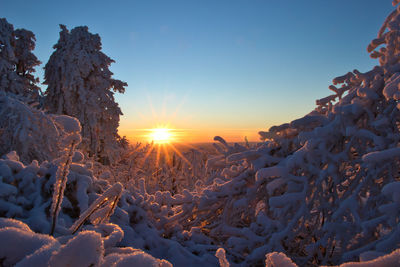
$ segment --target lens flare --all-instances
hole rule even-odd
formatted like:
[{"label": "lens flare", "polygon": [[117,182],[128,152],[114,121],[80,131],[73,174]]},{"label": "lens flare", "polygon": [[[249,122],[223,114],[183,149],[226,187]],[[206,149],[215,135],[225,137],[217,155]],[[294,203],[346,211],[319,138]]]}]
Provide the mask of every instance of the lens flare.
[{"label": "lens flare", "polygon": [[155,129],[151,129],[151,131],[149,135],[149,139],[155,143],[160,144],[170,143],[172,140],[172,134],[170,130],[171,129],[165,128],[153,128]]}]

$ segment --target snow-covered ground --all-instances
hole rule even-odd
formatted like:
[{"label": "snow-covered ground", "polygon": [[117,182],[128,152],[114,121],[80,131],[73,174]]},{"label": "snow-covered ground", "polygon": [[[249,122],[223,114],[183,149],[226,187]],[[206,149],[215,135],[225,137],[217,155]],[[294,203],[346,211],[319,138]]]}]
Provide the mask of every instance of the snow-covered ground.
[{"label": "snow-covered ground", "polygon": [[[0,150],[3,155],[0,160],[0,265],[9,266],[202,266],[302,266],[310,265],[373,266],[400,266],[400,103],[400,8],[394,0],[395,10],[387,18],[377,36],[368,47],[371,57],[379,59],[379,66],[365,73],[355,70],[335,79],[329,88],[334,94],[316,101],[317,107],[306,116],[259,133],[263,142],[249,145],[229,144],[221,137],[214,137],[216,153],[208,154],[194,149],[187,154],[184,160],[180,157],[156,165],[152,157],[148,157],[151,146],[139,146],[119,149],[111,165],[104,166],[90,158],[80,145],[82,127],[78,119],[64,115],[53,115],[37,109],[29,97],[14,91],[1,90],[0,95]],[[11,69],[4,61],[5,57],[0,45],[0,66]],[[3,32],[13,31],[2,19],[0,27]],[[98,148],[103,144],[95,137]],[[6,38],[1,34],[0,42]]]}]

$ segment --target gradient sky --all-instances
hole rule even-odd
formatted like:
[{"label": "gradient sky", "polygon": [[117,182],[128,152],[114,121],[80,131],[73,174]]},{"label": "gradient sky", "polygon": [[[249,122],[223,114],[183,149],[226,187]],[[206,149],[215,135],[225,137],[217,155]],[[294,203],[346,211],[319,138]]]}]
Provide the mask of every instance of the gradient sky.
[{"label": "gradient sky", "polygon": [[[16,28],[24,28],[34,32],[37,40],[34,53],[44,64],[48,60],[59,37],[59,24],[64,24],[70,29],[77,26],[86,25],[91,33],[97,33],[102,37],[103,52],[116,61],[111,67],[115,77],[129,83],[125,95],[115,95],[124,115],[121,119],[119,131],[134,141],[141,139],[145,129],[167,124],[182,134],[181,141],[212,141],[213,136],[220,135],[231,141],[242,141],[245,135],[251,140],[257,140],[259,130],[267,130],[270,126],[287,122],[305,115],[315,107],[315,100],[331,94],[328,88],[333,78],[355,69],[366,72],[378,62],[369,58],[365,48],[376,35],[385,18],[393,9],[390,0],[309,0],[305,1],[293,0],[196,0],[171,1],[165,0],[117,1],[30,1],[0,0],[0,17],[4,17]],[[43,64],[37,71],[39,78],[43,81]]]}]

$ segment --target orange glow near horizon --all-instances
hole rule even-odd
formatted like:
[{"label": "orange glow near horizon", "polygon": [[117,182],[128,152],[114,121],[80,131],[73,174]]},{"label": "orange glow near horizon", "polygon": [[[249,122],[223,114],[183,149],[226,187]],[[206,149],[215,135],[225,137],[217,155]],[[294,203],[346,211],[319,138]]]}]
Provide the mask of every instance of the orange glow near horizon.
[{"label": "orange glow near horizon", "polygon": [[[210,143],[214,142],[213,139],[216,135],[223,137],[228,142],[244,142],[246,137],[249,142],[256,142],[260,141],[258,132],[265,129],[201,129],[180,129],[164,126],[159,126],[154,128],[140,129],[119,129],[119,136],[126,136],[131,143],[135,143],[139,142],[144,143],[151,143],[153,140],[155,144],[166,143]],[[155,129],[167,129],[168,141],[159,141],[156,139],[163,139],[162,137],[165,133],[154,133],[160,131]],[[162,136],[154,138],[154,134]]]},{"label": "orange glow near horizon", "polygon": [[[186,100],[186,95],[180,99],[175,99],[172,105],[170,104],[171,98],[166,96],[163,98],[147,95],[148,109],[142,109],[136,114],[128,114],[121,118],[120,126],[118,132],[120,136],[125,136],[132,143],[142,143],[169,144],[212,143],[215,136],[221,136],[228,142],[245,142],[245,138],[251,142],[259,141],[258,131],[267,129],[256,128],[255,124],[247,122],[243,128],[236,128],[236,122],[222,123],[218,123],[199,117],[188,112],[182,114],[181,110]],[[156,104],[152,103],[156,100]]]},{"label": "orange glow near horizon", "polygon": [[157,144],[161,144],[170,143],[172,140],[173,142],[173,135],[169,128],[153,128],[150,133],[149,136],[149,141]]}]

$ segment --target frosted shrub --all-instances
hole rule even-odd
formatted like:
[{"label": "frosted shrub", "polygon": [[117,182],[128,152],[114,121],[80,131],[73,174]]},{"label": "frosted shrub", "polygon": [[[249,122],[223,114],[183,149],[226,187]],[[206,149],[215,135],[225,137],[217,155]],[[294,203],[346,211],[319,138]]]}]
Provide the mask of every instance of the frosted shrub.
[{"label": "frosted shrub", "polygon": [[[138,143],[125,150],[121,160],[106,167],[95,164],[96,168],[100,173],[102,170],[110,172],[106,179],[114,181],[118,181],[126,185],[131,185],[135,187],[140,187],[139,182],[142,177],[145,181],[145,186],[147,191],[152,194],[158,191],[169,191],[173,194],[180,193],[184,190],[194,190],[196,183],[202,183],[206,180],[212,179],[208,175],[205,163],[207,161],[208,153],[202,150],[191,148],[186,151],[174,151],[169,155],[165,155],[163,148],[153,144],[145,144]],[[161,149],[159,158],[157,159],[158,149]],[[173,150],[171,147],[166,150]]]},{"label": "frosted shrub", "polygon": [[265,142],[252,149],[229,147],[220,136],[215,139],[221,144],[216,146],[221,154],[208,160],[207,167],[212,173],[212,182],[193,191],[184,191],[175,195],[160,191],[153,194],[132,188],[133,197],[142,200],[141,206],[148,211],[157,228],[162,230],[166,236],[175,238],[185,246],[194,242],[203,246],[195,252],[200,254],[217,244],[225,249],[230,262],[246,265],[263,264],[266,252],[282,251],[299,265],[326,265],[358,260],[359,256],[365,253],[380,255],[389,253],[398,247],[399,220],[398,205],[398,186],[400,167],[400,155],[398,146],[400,135],[398,124],[400,113],[397,102],[400,98],[399,86],[400,82],[399,44],[400,12],[398,7],[386,20],[376,39],[368,48],[373,58],[379,58],[381,64],[365,74],[355,70],[335,79],[329,89],[335,93],[316,102],[317,108],[304,117],[282,125],[271,127],[268,132],[259,133]]},{"label": "frosted shrub", "polygon": [[0,154],[4,154],[13,150],[17,151],[19,156],[23,162],[29,163],[33,160],[37,160],[41,162],[45,160],[52,160],[60,156],[60,152],[64,150],[66,144],[63,141],[68,134],[63,125],[59,120],[57,115],[49,115],[26,104],[18,99],[12,94],[0,93]]},{"label": "frosted shrub", "polygon": [[[188,248],[182,246],[176,241],[163,238],[163,233],[154,227],[153,221],[148,217],[146,209],[142,207],[143,199],[138,195],[134,198],[129,192],[122,190],[122,184],[109,185],[107,181],[95,178],[90,167],[80,163],[71,162],[69,168],[64,193],[60,202],[57,224],[54,230],[54,237],[63,245],[80,233],[79,228],[82,232],[93,231],[101,235],[105,253],[97,257],[104,259],[105,267],[110,262],[131,262],[141,259],[145,262],[152,260],[158,261],[153,257],[168,259],[175,263],[194,266],[207,265],[216,265],[217,259],[211,254],[207,255],[203,252],[200,256],[193,255]],[[39,166],[37,160],[26,166],[18,160],[18,155],[14,152],[6,155],[0,160],[0,217],[12,217],[28,224],[32,230],[46,234],[51,231],[52,223],[51,218],[52,188],[56,182],[58,167],[57,161],[52,163],[44,162]],[[26,257],[21,261],[30,267],[35,263],[41,265],[49,260],[53,252],[60,248],[60,244],[54,246],[39,248],[37,252],[28,257],[21,252]],[[27,231],[26,226],[18,221],[14,221],[3,223],[0,219],[0,227],[15,226]],[[69,253],[70,260],[81,260]],[[160,264],[170,264],[160,260]],[[146,254],[142,250],[149,252],[152,256]],[[31,236],[35,234],[29,230]],[[20,252],[14,248],[15,253]],[[146,196],[146,191],[141,192]],[[51,262],[57,262],[56,258]]]}]

